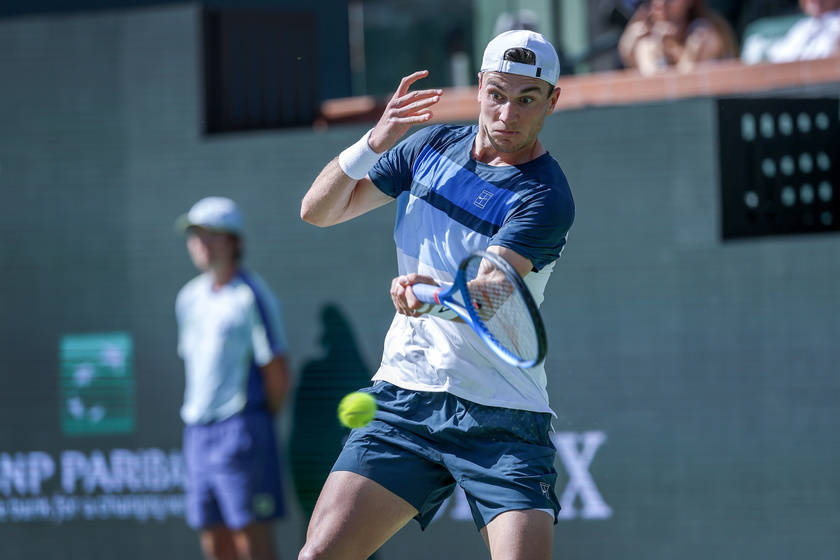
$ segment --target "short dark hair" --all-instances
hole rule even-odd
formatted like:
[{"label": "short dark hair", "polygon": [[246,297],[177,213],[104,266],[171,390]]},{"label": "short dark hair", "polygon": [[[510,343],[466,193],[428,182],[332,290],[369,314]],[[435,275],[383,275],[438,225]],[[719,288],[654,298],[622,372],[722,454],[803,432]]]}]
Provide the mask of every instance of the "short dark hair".
[{"label": "short dark hair", "polygon": [[[522,47],[514,47],[505,51],[503,58],[504,60],[519,63],[530,65],[536,65],[536,55],[532,50]],[[554,86],[549,85],[547,95],[550,96],[554,90]]]},{"label": "short dark hair", "polygon": [[531,65],[536,65],[536,56],[534,52],[529,49],[522,47],[514,47],[505,51],[503,59],[508,61]]}]

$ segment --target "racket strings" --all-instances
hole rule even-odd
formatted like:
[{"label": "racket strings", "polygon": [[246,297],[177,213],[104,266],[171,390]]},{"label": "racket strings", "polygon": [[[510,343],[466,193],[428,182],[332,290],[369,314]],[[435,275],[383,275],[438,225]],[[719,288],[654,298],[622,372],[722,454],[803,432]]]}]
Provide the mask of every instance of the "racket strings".
[{"label": "racket strings", "polygon": [[467,291],[470,298],[470,304],[483,325],[483,329],[494,340],[495,344],[521,361],[536,359],[540,351],[538,337],[530,309],[524,297],[517,287],[502,270],[487,266],[488,260],[476,259],[467,268]]}]

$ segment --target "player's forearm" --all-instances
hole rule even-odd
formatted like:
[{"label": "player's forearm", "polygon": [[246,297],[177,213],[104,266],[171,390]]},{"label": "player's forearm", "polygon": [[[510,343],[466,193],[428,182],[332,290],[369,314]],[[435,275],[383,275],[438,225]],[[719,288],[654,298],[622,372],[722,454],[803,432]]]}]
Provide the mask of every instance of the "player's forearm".
[{"label": "player's forearm", "polygon": [[266,398],[266,405],[272,414],[278,413],[281,409],[287,398],[290,388],[290,377],[288,365],[286,358],[282,356],[277,356],[270,362],[261,368]]},{"label": "player's forearm", "polygon": [[279,413],[283,407],[286,400],[285,393],[281,395],[270,395],[267,401],[266,405],[271,415],[275,415]]},{"label": "player's forearm", "polygon": [[340,222],[350,203],[357,181],[347,176],[340,167],[337,158],[329,163],[320,173],[304,197],[301,204],[301,218],[311,224],[323,227],[333,225]]}]

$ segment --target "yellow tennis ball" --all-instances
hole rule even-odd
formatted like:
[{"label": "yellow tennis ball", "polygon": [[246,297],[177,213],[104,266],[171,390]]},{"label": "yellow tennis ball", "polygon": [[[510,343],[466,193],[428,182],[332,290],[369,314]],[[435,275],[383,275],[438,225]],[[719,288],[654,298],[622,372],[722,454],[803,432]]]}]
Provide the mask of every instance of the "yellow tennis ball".
[{"label": "yellow tennis ball", "polygon": [[350,428],[360,428],[365,426],[372,420],[377,409],[376,399],[368,393],[360,392],[354,392],[346,395],[340,402],[338,408],[338,417],[343,426]]}]

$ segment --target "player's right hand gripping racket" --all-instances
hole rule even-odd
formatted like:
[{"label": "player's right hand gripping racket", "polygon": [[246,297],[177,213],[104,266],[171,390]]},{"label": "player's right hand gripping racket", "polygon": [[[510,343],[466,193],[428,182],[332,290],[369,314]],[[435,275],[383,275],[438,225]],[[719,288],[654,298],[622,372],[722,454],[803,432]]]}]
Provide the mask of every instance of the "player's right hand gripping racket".
[{"label": "player's right hand gripping racket", "polygon": [[454,283],[440,286],[425,284],[412,284],[415,296],[424,303],[441,305],[449,308],[474,329],[484,342],[504,361],[519,368],[533,367],[544,359],[546,351],[546,337],[544,327],[538,308],[521,276],[504,258],[491,253],[480,251],[472,254],[461,262]]}]

